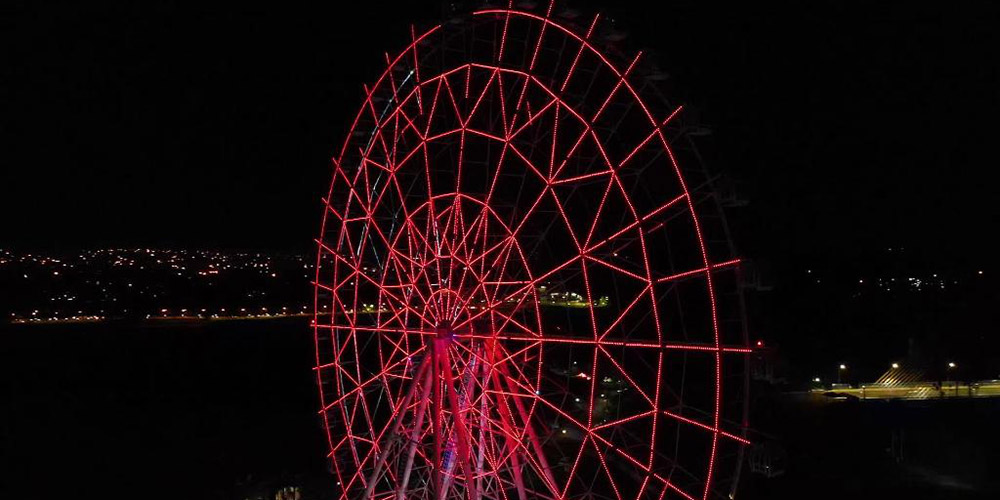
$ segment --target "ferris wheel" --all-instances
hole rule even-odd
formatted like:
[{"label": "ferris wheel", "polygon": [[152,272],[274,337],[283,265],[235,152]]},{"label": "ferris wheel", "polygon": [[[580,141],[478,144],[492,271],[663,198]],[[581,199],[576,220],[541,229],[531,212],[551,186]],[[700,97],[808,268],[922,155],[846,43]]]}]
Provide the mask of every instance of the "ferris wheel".
[{"label": "ferris wheel", "polygon": [[487,9],[454,18],[423,33],[412,30],[409,46],[386,59],[387,69],[367,91],[345,142],[333,161],[333,181],[324,205],[315,284],[316,372],[332,470],[339,498],[411,499],[733,498],[746,438],[748,345],[738,267],[715,189],[695,151],[683,108],[663,96],[663,76],[639,55],[626,55],[599,17],[584,20],[548,7],[541,10]]}]

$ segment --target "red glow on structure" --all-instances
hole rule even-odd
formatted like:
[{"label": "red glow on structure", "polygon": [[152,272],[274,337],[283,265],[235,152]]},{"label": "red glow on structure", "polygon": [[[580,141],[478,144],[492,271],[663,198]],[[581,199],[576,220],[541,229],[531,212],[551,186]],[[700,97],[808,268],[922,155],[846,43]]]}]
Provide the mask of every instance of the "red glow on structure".
[{"label": "red glow on structure", "polygon": [[[449,43],[432,35],[452,28],[436,27],[421,35],[411,28],[410,44],[394,58],[386,54],[387,70],[371,85],[333,166],[316,260],[314,316],[315,368],[332,467],[341,498],[582,498],[599,481],[602,495],[615,498],[710,497],[722,448],[747,445],[745,423],[723,419],[723,369],[727,361],[752,353],[748,343],[728,337],[716,282],[739,272],[739,258],[711,256],[695,196],[689,190],[667,134],[684,108],[672,105],[655,113],[634,85],[639,54],[619,68],[593,42],[597,16],[582,35],[553,19],[551,3],[542,15],[508,8],[474,12],[476,21],[490,25],[495,51],[448,66],[428,64],[423,57],[438,57],[431,43]],[[697,435],[707,443],[700,469],[677,483],[667,449],[657,449],[673,432]],[[687,408],[669,366],[690,356],[705,361],[704,379],[685,390],[705,391],[705,408]],[[675,219],[685,221],[682,237],[692,241],[685,265],[675,264],[663,253],[664,235],[673,236]],[[610,75],[608,85],[579,100],[577,80],[600,70]],[[698,303],[699,327],[686,328],[672,304],[683,299]],[[609,135],[607,121],[634,111],[638,128]],[[673,190],[642,198],[636,182],[656,182],[669,177]],[[545,66],[552,40],[559,40],[565,61],[558,71]]]}]

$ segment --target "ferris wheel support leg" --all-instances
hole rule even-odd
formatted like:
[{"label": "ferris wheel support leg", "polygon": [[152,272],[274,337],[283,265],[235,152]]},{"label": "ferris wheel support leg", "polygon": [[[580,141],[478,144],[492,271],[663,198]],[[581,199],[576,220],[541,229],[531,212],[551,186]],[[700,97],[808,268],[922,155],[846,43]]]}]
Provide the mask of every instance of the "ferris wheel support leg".
[{"label": "ferris wheel support leg", "polygon": [[440,381],[436,377],[439,364],[439,342],[435,340],[431,342],[432,350],[432,360],[434,368],[431,372],[433,376],[433,392],[434,410],[432,426],[434,441],[434,465],[432,468],[433,482],[434,488],[433,493],[439,495],[442,490],[442,477],[440,465],[442,457],[441,426],[441,420],[442,416],[441,409],[442,404],[441,387]]},{"label": "ferris wheel support leg", "polygon": [[[452,415],[453,425],[452,432],[458,434],[457,445],[458,449],[459,465],[462,469],[466,481],[465,486],[467,490],[471,490],[472,468],[469,456],[469,444],[471,440],[471,435],[465,424],[464,409],[460,404],[454,385],[454,379],[451,369],[451,363],[447,348],[445,347],[439,357],[440,369],[443,374],[448,399],[452,409]],[[440,498],[445,500],[447,491],[454,477],[453,471],[446,471],[444,486],[440,492]],[[472,491],[472,499],[479,500],[479,491]]]},{"label": "ferris wheel support leg", "polygon": [[[392,429],[383,439],[383,445],[376,466],[369,477],[363,499],[370,499],[378,480],[389,456],[388,449],[400,428],[407,408],[412,400],[416,387],[416,383],[412,383],[408,389],[407,393],[400,405]],[[429,368],[427,357],[425,356],[421,363],[416,376],[412,379],[415,381],[422,377]]]},{"label": "ferris wheel support leg", "polygon": [[486,438],[485,430],[486,426],[487,399],[485,393],[489,376],[485,363],[481,363],[478,368],[483,377],[480,383],[481,398],[480,407],[479,432],[479,436],[477,452],[476,477],[476,485],[477,491],[483,491],[483,468],[485,456]]},{"label": "ferris wheel support leg", "polygon": [[410,437],[407,458],[402,479],[396,496],[397,500],[404,500],[413,466],[418,441],[421,437],[420,435],[429,399],[429,392],[434,380],[433,372],[428,369],[426,375],[424,376],[422,392],[420,398],[420,404],[415,424],[410,434]]},{"label": "ferris wheel support leg", "polygon": [[496,406],[500,414],[506,440],[508,445],[511,449],[511,457],[513,477],[519,500],[526,500],[527,496],[522,476],[520,460],[518,448],[523,446],[515,440],[513,436],[517,435],[513,422],[513,418],[505,402],[501,401],[504,390],[492,368],[493,364],[493,355],[495,351],[495,343],[491,342],[491,346],[488,366],[492,367],[488,376],[487,386],[491,380],[495,388],[497,400]]},{"label": "ferris wheel support leg", "polygon": [[[558,489],[540,442],[528,414],[523,405],[522,401],[517,397],[513,397],[514,404],[524,424],[524,428],[541,467],[543,475],[543,479],[550,491],[556,498],[560,498],[561,494]],[[511,375],[505,364],[501,364],[499,367],[503,374],[509,390],[513,393],[517,393],[518,389],[511,380]]]}]

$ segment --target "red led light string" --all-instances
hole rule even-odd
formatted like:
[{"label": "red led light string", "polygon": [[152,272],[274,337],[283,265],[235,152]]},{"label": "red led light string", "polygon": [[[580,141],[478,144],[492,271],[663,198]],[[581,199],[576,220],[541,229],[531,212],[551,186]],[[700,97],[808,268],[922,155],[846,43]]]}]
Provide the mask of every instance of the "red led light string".
[{"label": "red led light string", "polygon": [[594,449],[598,456],[600,463],[606,474],[614,492],[618,500],[622,500],[621,494],[614,479],[614,476],[611,471],[608,467],[604,455],[599,448],[596,443],[592,441]]},{"label": "red led light string", "polygon": [[410,49],[413,54],[413,68],[416,84],[415,86],[417,90],[417,101],[420,114],[423,114],[423,101],[420,89],[422,85],[419,68],[420,68],[420,61],[417,52],[417,39],[414,25],[411,24],[410,29],[412,44],[411,42]]},{"label": "red led light string", "polygon": [[459,106],[458,99],[455,97],[454,92],[448,78],[445,77],[441,79],[447,92],[448,100],[451,104],[451,108],[455,114],[454,118],[461,124],[463,124],[463,127],[459,127],[459,131],[464,128],[464,120],[463,114]]},{"label": "red led light string", "polygon": [[644,147],[652,140],[656,137],[659,129],[666,126],[683,108],[683,106],[678,106],[659,126],[658,128],[655,128],[628,153],[625,156],[619,163],[618,166],[620,168],[624,166]]},{"label": "red led light string", "polygon": [[[403,308],[407,310],[423,320],[430,325],[435,324],[415,309],[409,306],[405,301],[389,291],[389,289],[380,285],[377,281],[368,276],[352,263],[335,253],[331,253],[335,258],[353,271],[355,276],[360,276],[381,290],[386,296],[400,304]],[[357,304],[358,300],[355,295],[354,303]],[[330,289],[324,285],[316,284],[319,286]],[[355,292],[358,287],[354,287]]]},{"label": "red led light string", "polygon": [[650,410],[645,412],[634,415],[620,419],[611,421],[600,425],[595,426],[590,430],[595,431],[618,426],[625,423],[647,417],[651,416],[656,411]]},{"label": "red led light string", "polygon": [[601,105],[590,120],[590,124],[596,122],[623,84],[626,84],[625,80],[638,61],[642,52],[638,52],[626,69],[619,76],[618,80]]},{"label": "red led light string", "polygon": [[[570,80],[574,73],[574,71],[584,50],[588,45],[581,43],[578,50],[562,83],[559,90],[560,93],[564,92]],[[591,23],[583,38],[583,39],[588,41],[593,31],[596,26],[600,16],[599,14],[594,17]]]},{"label": "red led light string", "polygon": [[[499,300],[494,300],[494,303],[501,303],[507,300],[512,299],[530,289],[534,289],[539,283],[557,273],[566,267],[580,260],[580,256],[577,255],[558,265],[547,272],[530,280],[529,283],[521,287]],[[493,307],[478,312],[469,318],[455,326],[457,328],[461,327],[489,312],[493,311]]]},{"label": "red led light string", "polygon": [[356,385],[350,390],[346,392],[323,408],[319,412],[324,412],[338,405],[348,398],[356,394],[372,383],[378,382],[382,373],[393,370],[406,362],[425,350],[427,346],[421,346],[411,353],[407,359],[404,359],[386,367],[378,373],[371,377]]},{"label": "red led light string", "polygon": [[[392,67],[395,67],[408,51],[417,46],[416,45],[439,29],[441,25],[436,25],[411,42],[393,61],[391,65],[382,73],[371,88],[378,88],[381,84],[385,77],[390,71]],[[372,99],[372,93],[366,92],[365,101],[355,118],[349,130],[355,130],[368,104]],[[344,156],[351,141],[351,135],[348,134],[338,155],[338,164]]]},{"label": "red led light string", "polygon": [[[528,69],[529,72],[534,69],[534,66],[538,56],[542,43],[547,25],[543,24],[540,30]],[[546,11],[545,18],[548,19],[551,15],[552,10],[554,5],[554,1],[550,1],[548,7]]]},{"label": "red led light string", "polygon": [[[552,493],[558,495],[555,480],[551,474],[551,470],[541,446],[540,441],[534,431],[531,416],[524,408],[520,398],[513,398],[513,403],[523,423],[522,432],[522,438],[527,437],[535,454],[526,454],[527,460],[534,465],[542,480]],[[518,382],[507,370],[508,364],[499,364],[499,370],[504,375],[503,380],[507,385],[510,391],[516,391],[514,385]],[[500,380],[494,376],[496,386],[500,387]],[[529,397],[538,398],[532,391]],[[514,368],[520,370],[515,362]],[[496,346],[501,351],[502,347]]]},{"label": "red led light string", "polygon": [[666,410],[662,410],[663,414],[682,422],[696,426],[714,433],[716,433],[744,444],[750,444],[750,441],[740,437],[711,426]]},{"label": "red led light string", "polygon": [[[466,480],[471,479],[472,471],[468,450],[469,444],[472,440],[471,435],[466,427],[462,410],[454,386],[454,381],[448,348],[444,345],[438,358],[439,370],[444,376],[444,383],[446,387],[446,395],[452,408],[451,417],[454,422],[452,432],[457,432],[458,463]],[[442,492],[448,490],[446,485]]]},{"label": "red led light string", "polygon": [[[599,177],[608,176],[615,172],[612,170],[604,170],[567,178],[557,179],[551,179],[551,185],[557,185],[577,183],[582,181]],[[606,190],[604,196],[606,196],[607,192]]]},{"label": "red led light string", "polygon": [[[507,445],[511,451],[511,458],[514,466],[513,470],[519,498],[524,499],[525,493],[516,451],[519,447],[523,447],[520,436],[516,437],[516,433],[512,431],[514,427],[512,413],[506,400],[502,397],[496,399],[499,404],[495,405],[501,418],[500,425],[501,433],[506,437]],[[488,380],[499,390],[500,386],[493,369],[494,364],[488,364],[491,368]],[[495,350],[495,344],[491,344],[490,348]],[[526,452],[525,457],[530,456]],[[495,390],[492,394],[496,395]]]},{"label": "red led light string", "polygon": [[607,337],[624,319],[646,295],[649,285],[646,286],[637,294],[635,299],[633,299],[601,334],[598,340],[605,341]]},{"label": "red led light string", "polygon": [[610,263],[602,259],[595,257],[590,254],[584,254],[585,259],[599,264],[610,269],[644,283],[648,285],[650,281],[647,278]]},{"label": "red led light string", "polygon": [[513,0],[508,1],[508,7],[505,13],[504,23],[502,32],[500,42],[499,48],[497,54],[497,63],[499,64],[502,60],[502,58],[506,43],[506,40],[510,17],[512,13],[511,10],[513,6]]},{"label": "red led light string", "polygon": [[[436,333],[407,327],[413,318],[429,329],[442,319],[451,323],[456,332],[488,314],[490,327],[487,333],[458,333],[471,341],[492,342],[496,351],[498,341],[525,343],[498,362],[513,367],[518,375],[494,373],[488,376],[495,389],[483,387],[466,409],[460,404],[451,371],[453,362],[460,372],[470,370],[470,360],[483,358],[464,343],[457,343],[454,358],[445,349],[437,365],[447,371],[445,395],[435,385],[435,409],[433,433],[436,440],[435,457],[429,457],[421,446],[413,446],[413,456],[419,456],[431,470],[441,464],[441,430],[458,434],[461,475],[435,476],[436,491],[445,495],[441,482],[463,477],[466,497],[481,489],[484,480],[512,484],[521,496],[528,493],[518,465],[506,470],[515,475],[508,480],[500,476],[501,468],[524,459],[553,491],[556,498],[566,494],[575,480],[582,454],[589,442],[593,447],[617,497],[622,497],[600,446],[606,446],[647,473],[639,492],[645,492],[651,476],[666,485],[660,496],[669,489],[689,499],[694,498],[652,471],[653,451],[645,464],[592,431],[611,425],[594,426],[594,398],[599,350],[653,408],[658,409],[664,351],[673,349],[705,352],[715,357],[715,396],[714,425],[688,422],[714,433],[703,499],[710,490],[719,434],[745,445],[747,440],[719,430],[721,391],[721,354],[728,353],[747,354],[749,348],[720,345],[717,307],[711,270],[738,264],[738,260],[710,264],[693,202],[661,129],[680,111],[678,107],[658,127],[627,79],[639,56],[621,73],[587,42],[597,22],[595,18],[583,39],[547,18],[498,8],[476,14],[495,12],[505,18],[502,39],[506,41],[508,20],[515,14],[542,22],[528,69],[533,70],[549,24],[581,42],[579,49],[559,91],[565,90],[585,49],[591,51],[619,78],[594,115],[595,121],[623,89],[635,99],[655,129],[618,162],[611,161],[589,122],[581,120],[585,128],[566,156],[557,162],[556,142],[564,109],[567,120],[581,117],[531,75],[498,67],[504,50],[497,51],[498,65],[490,67],[466,65],[421,82],[416,46],[419,40],[411,27],[412,42],[403,55],[413,51],[415,86],[401,99],[398,84],[391,72],[394,62],[366,94],[365,102],[354,123],[369,112],[377,121],[370,143],[373,149],[386,156],[386,164],[369,158],[369,152],[362,151],[359,171],[349,174],[337,166],[329,197],[325,201],[323,228],[327,227],[327,217],[332,214],[332,227],[341,226],[337,252],[321,242],[317,258],[316,287],[332,293],[331,326],[319,322],[318,294],[315,298],[314,335],[318,344],[320,331],[327,328],[335,338],[332,349],[353,359],[354,367],[334,361],[335,371],[343,376],[333,387],[341,396],[331,402],[321,392],[322,412],[329,428],[327,412],[337,406],[345,422],[355,423],[359,418],[376,434],[366,399],[360,388],[376,383],[384,388],[392,408],[402,409],[402,388],[418,383],[396,369],[426,347]],[[547,342],[585,345],[594,350],[590,374],[590,394],[586,426],[578,423],[533,390],[541,384],[541,346]],[[714,344],[665,344],[653,284],[705,275],[712,316]],[[485,432],[486,425],[516,442],[528,435],[536,405],[543,405],[581,429],[585,434],[562,492],[545,478],[546,468],[533,459],[545,457],[541,450],[519,449],[518,443],[508,442],[506,453],[498,448],[495,432]],[[654,279],[644,235],[663,226],[644,228],[643,224],[679,203],[683,198],[694,224],[704,267]],[[643,215],[636,212],[617,172],[654,138],[658,136],[680,182],[683,193]],[[547,279],[581,273],[593,339],[545,336],[537,286]],[[551,195],[559,219],[567,228],[578,254],[546,270],[533,270],[517,237],[535,214],[542,198]],[[530,174],[536,176],[547,185],[519,220],[508,225],[490,208],[508,147]],[[461,184],[465,165],[465,141],[467,133],[503,144],[485,201],[475,200],[480,206],[470,221],[466,221]],[[610,270],[615,276],[632,278],[646,285],[604,331],[598,332],[588,261]],[[606,177],[607,183],[586,236],[574,230],[563,205],[552,186],[586,182]],[[452,139],[457,133],[459,146],[456,193],[434,194],[431,183],[431,165],[428,142]],[[656,387],[653,396],[638,385],[606,348],[613,347],[658,350]],[[508,142],[549,112],[554,115],[552,143],[545,175],[526,153]],[[498,94],[503,95],[506,85],[516,86],[519,78],[523,83],[518,101],[510,117],[504,99],[499,104],[504,137],[488,131],[468,127],[494,85]],[[607,337],[647,295],[650,299],[657,342],[637,342]],[[620,190],[633,221],[597,243],[591,243],[598,220],[602,217],[611,188]],[[594,253],[635,229],[646,277]],[[410,211],[397,173],[422,153],[428,202]],[[593,141],[607,169],[558,179],[558,175],[587,136]],[[375,345],[382,371],[361,383],[359,332],[374,331],[379,337]],[[359,288],[354,283],[373,283],[378,294],[374,328],[359,325]],[[393,234],[385,234],[374,214],[393,197],[398,197],[403,215],[402,226]],[[430,135],[442,91],[451,102],[446,113],[454,112],[462,128]],[[359,471],[344,490],[345,495],[356,481],[364,484],[366,478],[358,476],[371,459],[359,457],[352,443],[367,441],[348,430],[347,436],[335,445],[329,431],[327,438],[332,451],[349,445]],[[392,91],[394,109],[380,120],[372,99],[383,80]],[[471,109],[463,114],[448,77],[463,68],[466,84],[463,95]],[[491,71],[487,82],[472,104],[468,99],[472,69]],[[551,99],[536,111],[524,99],[529,84],[536,86]],[[383,259],[378,282],[360,270],[365,255]],[[333,255],[333,286],[327,285],[320,272],[323,252]],[[348,189],[343,212],[328,203],[338,182]],[[419,126],[403,108],[412,97],[427,122]],[[656,440],[658,411],[619,419],[615,425],[646,416],[653,417],[652,442]],[[429,113],[423,107],[422,88],[425,84],[434,91]],[[432,291],[439,280],[445,279],[451,291],[425,295],[423,290]],[[496,398],[497,420],[476,405],[486,408],[490,396]],[[498,242],[489,240],[491,221],[504,229]],[[316,358],[317,381],[323,382],[322,373],[331,366],[321,364],[318,350]],[[362,225],[357,247],[351,236],[350,223]],[[405,144],[403,135],[413,131],[419,141],[416,146]],[[353,307],[348,309],[339,291],[353,294]],[[523,371],[529,361],[538,368],[532,376]],[[472,300],[479,296],[484,308],[471,310]],[[390,484],[399,484],[394,470],[385,475]],[[526,123],[519,125],[517,116],[526,107]],[[438,213],[436,202],[448,198],[448,205]],[[508,403],[519,407],[521,426]],[[498,390],[501,381],[510,385],[509,391]],[[442,405],[442,396],[449,399],[450,410]],[[530,411],[522,405],[524,397],[529,398]],[[472,436],[472,428],[480,429],[479,437]],[[374,440],[369,456],[379,448]],[[349,326],[335,325],[341,317]],[[336,467],[336,476],[343,480],[343,473]],[[579,272],[572,268],[579,258]],[[410,354],[412,340],[418,347]],[[472,449],[478,450],[479,456],[469,455]],[[527,279],[520,279],[518,272],[527,274]],[[353,389],[343,387],[344,378]],[[514,79],[505,85],[505,75]],[[400,392],[396,397],[392,396],[396,386]],[[421,435],[418,424],[412,431]],[[337,307],[345,313],[338,317]],[[663,417],[673,416],[663,410]]]},{"label": "red led light string", "polygon": [[586,249],[586,253],[591,253],[607,244],[611,241],[634,229],[638,228],[643,223],[675,205],[679,202],[687,198],[687,194],[683,194],[663,204],[649,213],[640,218],[635,222],[631,223],[604,239],[595,244],[590,245]]},{"label": "red led light string", "polygon": [[[392,430],[388,427],[384,428],[375,440],[376,446],[373,446],[368,455],[362,463],[362,469],[364,463],[378,451],[378,443],[384,441],[386,430],[391,435],[395,435],[401,427],[403,422],[402,416],[405,412],[405,407],[408,406],[414,395],[416,385],[412,384],[407,395],[399,405],[393,408],[392,413],[389,420],[393,422]],[[388,457],[387,448],[378,458],[377,464],[366,486],[364,498],[369,498],[378,479],[379,474],[384,466]],[[416,378],[421,378],[430,367],[425,360],[418,370]],[[347,488],[349,489],[351,485],[348,483]],[[386,449],[390,443],[386,443]]]},{"label": "red led light string", "polygon": [[603,345],[598,344],[596,350],[605,355],[605,356],[619,372],[619,373],[638,393],[641,396],[651,405],[655,408],[656,406],[654,400],[629,376],[627,372],[609,352],[605,349]]},{"label": "red led light string", "polygon": [[[490,74],[490,76],[482,91],[475,102],[464,121],[461,121],[462,125],[462,129],[467,129],[469,124],[489,90],[491,86],[497,77],[498,73],[498,69],[496,67]],[[471,66],[469,66],[469,71],[471,74]],[[461,165],[460,161],[459,165]]]}]

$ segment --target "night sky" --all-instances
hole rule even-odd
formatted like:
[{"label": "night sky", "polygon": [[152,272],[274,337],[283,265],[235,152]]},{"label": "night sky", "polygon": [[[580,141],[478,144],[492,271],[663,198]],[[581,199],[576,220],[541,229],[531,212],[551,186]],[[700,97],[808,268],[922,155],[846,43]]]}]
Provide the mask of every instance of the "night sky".
[{"label": "night sky", "polygon": [[[327,2],[321,8],[242,2],[214,6],[153,1],[127,4],[16,2],[2,13],[3,62],[0,66],[0,152],[0,246],[21,249],[69,250],[82,247],[127,246],[253,248],[308,252],[318,229],[321,196],[329,182],[328,159],[339,145],[363,94],[362,85],[382,71],[384,51],[395,52],[406,44],[410,23],[425,27],[448,11],[443,2]],[[733,216],[740,249],[749,256],[778,264],[836,260],[888,246],[908,245],[929,260],[972,264],[986,257],[996,218],[996,117],[1000,108],[998,9],[994,2],[931,3],[897,2],[748,2],[734,8],[729,2],[676,2],[656,10],[631,3],[568,2],[585,15],[598,10],[631,35],[625,46],[644,51],[669,73],[690,113],[714,131],[703,147],[712,167],[734,178],[751,204]]]},{"label": "night sky", "polygon": [[[996,450],[995,407],[940,406],[907,428],[907,451],[930,461],[894,461],[885,469],[887,435],[903,428],[859,413],[806,413],[760,399],[821,376],[826,384],[840,377],[839,364],[849,365],[846,382],[874,380],[897,359],[938,367],[928,377],[1000,378],[995,246],[1000,210],[997,183],[1000,101],[1000,2],[993,0],[933,1],[794,0],[737,2],[686,0],[560,0],[588,20],[595,12],[629,35],[622,44],[628,55],[640,50],[668,74],[672,100],[684,104],[685,121],[704,124],[713,134],[698,141],[710,170],[721,173],[750,204],[727,213],[744,266],[765,285],[747,294],[750,342],[759,340],[784,381],[754,382],[754,427],[781,436],[793,466],[782,497],[748,474],[751,498],[845,497],[904,496],[946,476],[907,483],[905,492],[883,474],[929,463],[927,472],[958,470],[980,484],[994,480],[985,457]],[[340,147],[369,84],[385,69],[385,57],[407,46],[412,23],[419,32],[481,2],[329,0],[308,6],[276,1],[187,2],[160,0],[132,2],[12,0],[0,5],[0,251],[79,256],[82,249],[145,248],[239,251],[269,260],[277,253],[313,254],[334,154]],[[249,498],[242,490],[300,483],[302,472],[331,492],[314,402],[312,332],[302,323],[209,322],[165,328],[127,316],[91,325],[24,326],[0,324],[0,417],[1,468],[30,492],[3,497],[88,496],[168,498]],[[0,307],[18,298],[52,297],[67,279],[10,271],[0,286]],[[224,307],[227,299],[245,301],[243,282],[225,275],[231,294],[212,288],[203,307]],[[310,295],[305,274],[266,290],[281,300]],[[148,307],[188,307],[192,295],[177,287],[177,304],[153,293]],[[940,290],[908,281],[942,274]],[[940,491],[963,492],[956,481]],[[92,261],[80,271],[102,272]],[[961,369],[944,371],[953,359]]]}]

